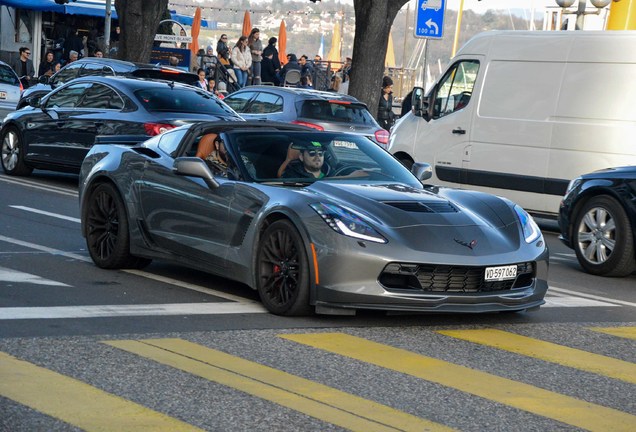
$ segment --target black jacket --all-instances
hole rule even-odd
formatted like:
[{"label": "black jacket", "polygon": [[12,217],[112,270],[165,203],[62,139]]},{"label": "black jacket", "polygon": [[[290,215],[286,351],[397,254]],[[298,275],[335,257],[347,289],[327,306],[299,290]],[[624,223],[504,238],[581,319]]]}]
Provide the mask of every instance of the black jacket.
[{"label": "black jacket", "polygon": [[276,74],[275,67],[273,61],[274,60],[267,57],[263,57],[261,64],[261,81],[265,83],[265,82],[269,82],[274,83],[275,86],[280,86],[280,81]]},{"label": "black jacket", "polygon": [[389,97],[386,101],[381,93],[379,102],[378,113],[377,118],[379,123],[384,129],[389,130],[393,124],[395,117],[395,115],[392,110],[393,102],[393,98],[392,93],[389,93]]}]

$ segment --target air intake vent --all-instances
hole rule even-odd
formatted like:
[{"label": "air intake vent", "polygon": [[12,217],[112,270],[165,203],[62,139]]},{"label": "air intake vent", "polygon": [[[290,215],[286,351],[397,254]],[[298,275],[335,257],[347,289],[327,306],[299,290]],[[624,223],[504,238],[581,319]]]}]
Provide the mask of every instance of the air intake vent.
[{"label": "air intake vent", "polygon": [[446,201],[417,202],[413,201],[407,201],[405,202],[385,202],[383,203],[408,212],[438,213],[454,213],[458,211],[452,204]]}]

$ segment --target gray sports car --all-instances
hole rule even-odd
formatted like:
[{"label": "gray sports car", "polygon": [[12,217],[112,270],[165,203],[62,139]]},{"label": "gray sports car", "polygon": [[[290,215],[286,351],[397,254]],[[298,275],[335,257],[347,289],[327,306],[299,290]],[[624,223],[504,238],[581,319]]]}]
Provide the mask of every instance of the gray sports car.
[{"label": "gray sports car", "polygon": [[540,229],[524,210],[506,199],[483,193],[422,184],[430,175],[430,165],[415,164],[411,173],[394,158],[365,137],[341,132],[320,132],[293,125],[258,122],[210,122],[182,126],[133,147],[97,143],[84,160],[79,178],[82,228],[91,257],[100,268],[144,267],[153,259],[166,260],[240,281],[257,290],[267,310],[280,315],[327,314],[355,314],[356,309],[377,309],[391,311],[470,312],[520,311],[542,306],[547,288],[548,251]]}]

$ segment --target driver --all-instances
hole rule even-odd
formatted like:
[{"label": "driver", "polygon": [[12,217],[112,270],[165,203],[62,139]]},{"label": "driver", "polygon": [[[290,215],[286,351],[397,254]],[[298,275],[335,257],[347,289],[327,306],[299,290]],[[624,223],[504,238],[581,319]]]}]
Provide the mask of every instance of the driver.
[{"label": "driver", "polygon": [[282,178],[314,178],[319,179],[330,175],[330,168],[328,164],[325,164],[325,149],[321,143],[317,141],[311,141],[309,142],[301,142],[292,144],[292,148],[300,150],[297,160],[292,160],[287,166],[282,174]]}]

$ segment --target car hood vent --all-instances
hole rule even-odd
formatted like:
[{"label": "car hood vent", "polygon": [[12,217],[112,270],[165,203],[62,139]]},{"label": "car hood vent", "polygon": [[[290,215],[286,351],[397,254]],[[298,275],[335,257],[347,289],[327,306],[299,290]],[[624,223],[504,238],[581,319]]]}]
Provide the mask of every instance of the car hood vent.
[{"label": "car hood vent", "polygon": [[458,209],[448,201],[386,201],[383,203],[408,212],[431,213],[454,213],[458,212]]}]

